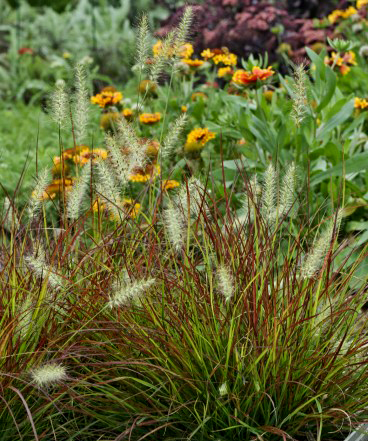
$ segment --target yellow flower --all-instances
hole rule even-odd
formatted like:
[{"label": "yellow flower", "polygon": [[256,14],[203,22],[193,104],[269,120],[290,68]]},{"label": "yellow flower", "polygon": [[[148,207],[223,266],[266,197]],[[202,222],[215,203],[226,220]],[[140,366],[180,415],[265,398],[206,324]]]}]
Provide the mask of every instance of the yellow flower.
[{"label": "yellow flower", "polygon": [[105,160],[107,157],[108,153],[105,149],[97,148],[92,151],[88,149],[88,150],[83,151],[78,155],[73,156],[73,161],[77,164],[84,165],[90,161],[88,160],[92,160],[92,163],[96,163],[99,159]]},{"label": "yellow flower", "polygon": [[226,76],[231,76],[233,73],[232,67],[228,66],[227,67],[219,68],[217,74],[218,77],[221,78],[225,77]]},{"label": "yellow flower", "polygon": [[140,123],[150,125],[154,124],[160,121],[161,117],[161,113],[157,112],[155,113],[144,113],[140,115],[139,114],[139,119]]},{"label": "yellow flower", "polygon": [[125,108],[124,110],[123,108],[122,114],[127,120],[131,120],[133,117],[133,111],[131,109],[127,108]]},{"label": "yellow flower", "polygon": [[[63,192],[64,188],[65,192],[69,192],[71,189],[73,185],[73,178],[66,178],[64,179],[53,179],[52,181],[46,188],[39,200],[50,200],[54,199],[57,195]],[[36,193],[34,190],[32,193],[32,197],[34,198],[36,197]]]},{"label": "yellow flower", "polygon": [[186,113],[188,109],[187,106],[183,105],[181,107],[181,112]]},{"label": "yellow flower", "polygon": [[213,56],[216,54],[210,50],[212,49],[206,49],[202,51],[201,54],[202,57],[207,60],[213,58]]},{"label": "yellow flower", "polygon": [[179,49],[179,56],[186,59],[191,57],[194,51],[192,44],[188,43],[184,43]]},{"label": "yellow flower", "polygon": [[324,63],[332,67],[333,66],[338,67],[342,75],[346,75],[350,70],[349,64],[350,65],[357,65],[355,53],[353,51],[349,51],[344,54],[341,56],[337,56],[339,55],[335,52],[331,52],[331,57],[326,56],[324,60]]},{"label": "yellow flower", "polygon": [[263,92],[263,96],[265,97],[266,101],[271,102],[272,100],[272,99],[274,92],[271,90],[267,90]]},{"label": "yellow flower", "polygon": [[91,102],[94,104],[98,104],[101,108],[105,108],[107,106],[111,106],[117,104],[122,100],[123,96],[121,92],[106,90],[104,90],[100,92],[102,93],[96,94],[97,95],[91,97]]},{"label": "yellow flower", "polygon": [[66,51],[63,53],[63,58],[66,59],[68,59],[72,57],[72,54]]},{"label": "yellow flower", "polygon": [[94,212],[103,211],[107,208],[106,207],[104,203],[103,203],[99,197],[97,197],[92,206],[92,209]]},{"label": "yellow flower", "polygon": [[357,14],[357,9],[352,6],[351,6],[345,10],[338,10],[340,9],[335,10],[330,14],[328,15],[328,19],[331,24],[334,24],[338,19],[343,18],[341,19],[346,19],[353,15]]},{"label": "yellow flower", "polygon": [[221,63],[227,66],[235,66],[237,63],[237,57],[235,54],[231,53],[225,53],[216,55],[212,58],[216,65],[220,63]]},{"label": "yellow flower", "polygon": [[184,150],[187,152],[191,152],[195,151],[200,150],[204,147],[206,143],[215,138],[216,135],[207,128],[196,128],[191,131],[187,136],[186,145],[185,143]]},{"label": "yellow flower", "polygon": [[64,150],[63,155],[62,155],[65,160],[71,159],[77,154],[79,154],[83,152],[87,152],[89,151],[89,147],[85,145],[78,145],[78,146]]},{"label": "yellow flower", "polygon": [[134,182],[144,183],[148,181],[153,180],[158,176],[160,175],[160,170],[161,172],[160,166],[156,164],[157,165],[149,165],[144,168],[139,168],[134,171],[133,174],[130,175],[128,179],[129,181]]},{"label": "yellow flower", "polygon": [[204,62],[203,60],[195,59],[185,58],[181,60],[184,63],[193,68],[196,68],[201,66],[205,63]]},{"label": "yellow flower", "polygon": [[167,190],[176,188],[180,186],[180,183],[178,181],[174,180],[164,180],[162,183],[162,189],[163,191],[167,191]]},{"label": "yellow flower", "polygon": [[358,97],[356,97],[354,101],[354,106],[356,109],[360,109],[363,110],[368,108],[368,100],[366,99],[362,99]]},{"label": "yellow flower", "polygon": [[357,0],[356,8],[359,9],[360,9],[365,6],[368,5],[368,0]]}]

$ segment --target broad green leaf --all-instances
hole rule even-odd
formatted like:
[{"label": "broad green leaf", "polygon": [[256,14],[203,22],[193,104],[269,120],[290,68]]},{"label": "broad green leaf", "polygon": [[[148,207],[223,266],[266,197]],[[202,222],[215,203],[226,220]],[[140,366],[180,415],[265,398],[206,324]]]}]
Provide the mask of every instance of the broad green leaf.
[{"label": "broad green leaf", "polygon": [[[332,130],[346,121],[350,117],[354,110],[354,100],[349,100],[345,105],[325,123],[320,126],[317,131],[317,140],[323,140]],[[339,102],[333,107],[338,106]]]}]

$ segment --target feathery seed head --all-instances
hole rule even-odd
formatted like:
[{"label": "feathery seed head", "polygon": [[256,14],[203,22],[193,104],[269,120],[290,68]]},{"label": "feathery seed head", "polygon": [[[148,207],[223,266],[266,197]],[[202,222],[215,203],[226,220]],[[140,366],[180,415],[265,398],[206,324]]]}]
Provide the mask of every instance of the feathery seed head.
[{"label": "feathery seed head", "polygon": [[87,133],[89,114],[90,104],[89,94],[86,82],[87,75],[86,72],[86,67],[84,63],[80,62],[75,66],[75,84],[74,107],[74,123],[76,138],[79,144],[82,144],[85,137]]},{"label": "feathery seed head", "polygon": [[189,37],[190,29],[193,19],[193,10],[192,6],[187,5],[185,9],[183,15],[177,28],[175,33],[174,50],[174,54],[178,54],[180,49],[187,41]]},{"label": "feathery seed head", "polygon": [[150,43],[151,39],[149,28],[148,19],[147,14],[143,14],[140,20],[137,31],[137,35],[136,39],[137,43],[136,54],[136,64],[143,70],[146,64],[146,61],[149,56],[151,47]]},{"label": "feathery seed head", "polygon": [[65,124],[65,123],[68,118],[68,111],[69,101],[68,96],[66,92],[66,88],[64,80],[58,80],[55,85],[55,89],[51,95],[50,100],[50,114],[52,119],[56,123],[62,128]]},{"label": "feathery seed head", "polygon": [[275,220],[276,207],[277,191],[277,173],[273,165],[271,163],[267,169],[264,175],[263,191],[262,198],[262,210],[266,220],[272,224]]},{"label": "feathery seed head", "polygon": [[164,224],[166,228],[168,235],[170,241],[176,251],[178,251],[183,247],[185,239],[185,230],[179,210],[175,207],[170,200],[168,206],[164,213]]},{"label": "feathery seed head", "polygon": [[31,199],[29,203],[28,210],[29,218],[33,218],[38,212],[41,207],[45,192],[48,184],[50,180],[50,175],[48,169],[46,169],[38,175],[36,182],[36,185],[32,194]]},{"label": "feathery seed head", "polygon": [[75,182],[71,190],[68,195],[67,208],[67,212],[70,219],[74,220],[78,218],[80,213],[80,209],[87,189],[90,181],[91,169],[91,165],[90,161],[86,164],[85,164],[80,175]]},{"label": "feathery seed head", "polygon": [[53,386],[67,379],[66,369],[63,365],[54,363],[49,363],[37,368],[32,370],[31,375],[32,379],[36,386],[41,387]]},{"label": "feathery seed head", "polygon": [[184,128],[187,121],[187,117],[185,113],[178,117],[174,123],[170,127],[168,133],[164,140],[163,144],[162,155],[164,157],[169,157],[172,152]]},{"label": "feathery seed head", "polygon": [[143,279],[138,281],[132,282],[125,277],[123,281],[119,282],[115,282],[113,285],[113,292],[108,303],[111,308],[122,306],[126,305],[129,302],[134,302],[139,301],[142,296],[153,286],[155,282],[154,278]]},{"label": "feathery seed head", "polygon": [[293,104],[292,109],[291,117],[292,117],[297,127],[299,127],[303,121],[307,113],[308,109],[307,84],[307,77],[305,73],[305,64],[301,64],[296,67],[294,74],[294,78],[295,82],[294,87],[294,91],[292,103]]},{"label": "feathery seed head", "polygon": [[226,301],[229,301],[233,295],[234,289],[234,285],[232,276],[228,267],[222,264],[218,267],[217,272],[217,276],[218,286],[219,290],[224,297]]},{"label": "feathery seed head", "polygon": [[284,216],[288,214],[295,200],[295,196],[294,196],[297,177],[296,172],[296,168],[294,163],[291,163],[286,172],[283,178],[282,184],[280,192],[280,206],[279,213],[280,211],[280,216]]}]

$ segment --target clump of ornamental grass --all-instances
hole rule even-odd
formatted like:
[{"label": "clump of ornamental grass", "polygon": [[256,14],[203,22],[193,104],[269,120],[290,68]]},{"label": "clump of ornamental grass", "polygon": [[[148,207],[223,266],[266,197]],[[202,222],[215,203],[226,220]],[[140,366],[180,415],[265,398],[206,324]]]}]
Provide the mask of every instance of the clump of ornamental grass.
[{"label": "clump of ornamental grass", "polygon": [[[338,217],[336,213],[320,223],[334,226],[333,231],[328,226],[328,247],[317,238],[313,242],[314,230],[298,216],[281,218],[272,230],[263,216],[269,211],[262,209],[264,198],[253,199],[256,215],[242,224],[240,235],[236,215],[230,212],[224,219],[216,202],[211,203],[206,189],[201,184],[200,201],[196,213],[201,222],[187,222],[192,244],[179,254],[171,253],[173,245],[182,249],[183,237],[177,233],[173,234],[171,224],[179,215],[163,222],[162,231],[153,234],[148,230],[142,239],[136,259],[130,259],[129,272],[138,281],[155,276],[155,289],[142,289],[139,302],[131,308],[128,289],[116,294],[113,311],[105,307],[103,314],[106,331],[102,330],[90,334],[90,338],[114,342],[99,347],[89,361],[94,370],[88,368],[89,386],[94,392],[82,408],[93,408],[100,428],[113,436],[128,434],[134,441],[142,437],[204,439],[241,440],[306,439],[309,432],[317,439],[329,441],[341,439],[355,426],[364,421],[368,390],[365,384],[368,379],[368,337],[365,325],[358,323],[365,297],[363,287],[352,296],[350,283],[359,267],[367,257],[367,246],[362,250],[354,263],[344,266],[337,261],[341,248],[337,245]],[[316,271],[307,273],[300,264],[308,261],[309,256],[317,256]],[[191,204],[183,208],[183,204],[174,208],[188,215]],[[193,183],[187,186],[194,191],[194,201],[198,196],[198,187]],[[287,207],[291,200],[280,192],[279,199],[284,198]],[[111,303],[113,298],[108,288],[106,301]],[[289,182],[288,170],[282,182]],[[225,236],[222,224],[227,224]]]}]

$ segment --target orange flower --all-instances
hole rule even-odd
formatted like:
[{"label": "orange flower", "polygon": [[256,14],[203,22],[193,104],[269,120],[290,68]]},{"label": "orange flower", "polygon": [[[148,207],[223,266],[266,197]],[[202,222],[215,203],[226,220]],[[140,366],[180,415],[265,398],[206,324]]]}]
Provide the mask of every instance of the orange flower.
[{"label": "orange flower", "polygon": [[132,110],[128,108],[124,108],[122,112],[122,116],[123,115],[125,119],[129,120],[129,121],[133,119],[133,112]]},{"label": "orange flower", "polygon": [[162,183],[162,190],[165,191],[169,190],[170,189],[176,188],[180,186],[180,183],[178,181],[174,180],[164,180]]},{"label": "orange flower", "polygon": [[243,70],[237,70],[234,74],[232,80],[235,84],[242,85],[256,84],[259,81],[264,81],[273,75],[275,72],[273,71],[271,66],[266,69],[262,69],[258,66],[254,66],[251,72]]},{"label": "orange flower", "polygon": [[101,91],[101,93],[97,94],[96,95],[91,97],[91,102],[94,104],[98,104],[101,108],[105,108],[106,106],[110,106],[118,104],[122,100],[123,96],[121,92],[113,91],[109,90],[108,91],[106,87],[105,90]]},{"label": "orange flower", "polygon": [[206,143],[215,138],[216,135],[207,128],[196,128],[191,131],[187,136],[187,140],[184,149],[187,152],[192,152],[200,150],[204,147]]},{"label": "orange flower", "polygon": [[77,164],[84,165],[90,161],[88,160],[92,160],[92,163],[96,163],[99,159],[105,160],[107,157],[107,152],[105,149],[101,149],[97,148],[98,149],[93,149],[93,151],[89,150],[90,149],[83,151],[78,155],[73,156],[73,161]]},{"label": "orange flower", "polygon": [[204,61],[203,60],[195,59],[185,58],[181,60],[181,61],[190,67],[195,68],[202,66],[204,63]]},{"label": "orange flower", "polygon": [[79,145],[74,148],[71,148],[64,150],[63,155],[62,154],[64,160],[71,159],[77,154],[79,154],[82,152],[89,151],[89,147],[85,145]]},{"label": "orange flower", "polygon": [[161,113],[157,112],[155,113],[144,113],[140,115],[139,114],[139,119],[140,123],[150,125],[154,124],[160,121],[161,117]]},{"label": "orange flower", "polygon": [[129,181],[134,182],[138,182],[142,183],[152,180],[150,179],[154,179],[160,174],[160,170],[161,170],[159,165],[149,165],[144,168],[138,168],[128,177]]}]

